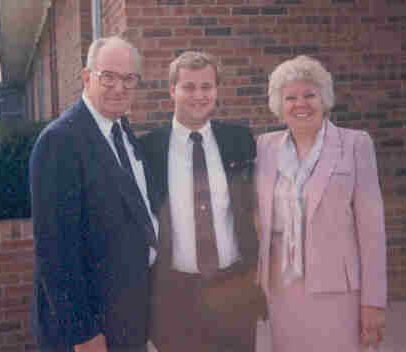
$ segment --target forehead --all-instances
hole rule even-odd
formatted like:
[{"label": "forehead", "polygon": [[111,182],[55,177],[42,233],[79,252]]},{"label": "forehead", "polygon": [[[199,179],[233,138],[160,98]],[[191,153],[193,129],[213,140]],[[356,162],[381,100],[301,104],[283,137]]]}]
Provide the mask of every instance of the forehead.
[{"label": "forehead", "polygon": [[216,79],[216,73],[214,69],[210,64],[204,68],[200,69],[196,69],[180,68],[178,72],[178,83],[185,83],[187,82],[199,84],[200,83],[214,83],[215,85]]},{"label": "forehead", "polygon": [[310,81],[304,80],[299,80],[297,81],[289,82],[285,84],[282,88],[282,93],[284,93],[296,91],[309,91],[307,90],[315,91],[319,91],[319,90],[318,86],[314,83]]},{"label": "forehead", "polygon": [[108,44],[100,48],[96,58],[96,65],[99,70],[104,70],[122,73],[131,72],[136,72],[137,68],[136,61],[132,51],[129,47],[122,45]]}]

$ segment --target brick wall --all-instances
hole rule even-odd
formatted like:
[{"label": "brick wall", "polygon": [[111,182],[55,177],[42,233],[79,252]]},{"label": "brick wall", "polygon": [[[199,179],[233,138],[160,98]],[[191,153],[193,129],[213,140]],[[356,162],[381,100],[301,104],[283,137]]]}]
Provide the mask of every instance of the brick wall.
[{"label": "brick wall", "polygon": [[4,221],[0,221],[0,351],[5,352],[23,352],[34,351],[33,340],[30,333],[29,311],[32,292],[33,260],[33,251],[32,224],[30,220],[8,220]]}]

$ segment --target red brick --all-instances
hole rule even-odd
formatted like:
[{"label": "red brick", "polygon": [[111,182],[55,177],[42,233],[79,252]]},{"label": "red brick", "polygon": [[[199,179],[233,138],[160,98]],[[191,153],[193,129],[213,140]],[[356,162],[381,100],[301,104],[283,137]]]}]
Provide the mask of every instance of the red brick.
[{"label": "red brick", "polygon": [[11,232],[11,221],[7,220],[1,220],[0,223],[0,240],[4,237],[9,235]]},{"label": "red brick", "polygon": [[199,14],[199,9],[195,8],[179,7],[177,7],[173,9],[173,15],[176,16],[195,16]]},{"label": "red brick", "polygon": [[243,25],[248,24],[248,18],[244,16],[234,16],[230,17],[219,17],[219,25],[228,25],[226,26],[235,25]]},{"label": "red brick", "polygon": [[33,286],[30,284],[24,284],[22,285],[16,286],[12,286],[6,287],[4,290],[6,298],[7,297],[15,297],[28,296],[32,295],[33,291]]},{"label": "red brick", "polygon": [[136,17],[140,16],[141,12],[141,8],[129,7],[127,7],[123,9],[123,16],[128,17]]},{"label": "red brick", "polygon": [[160,16],[169,16],[171,11],[171,9],[167,7],[150,7],[148,8],[143,8],[142,11],[142,16],[155,16],[153,17]]},{"label": "red brick", "polygon": [[199,28],[182,27],[180,28],[176,28],[174,31],[174,36],[183,37],[187,36],[190,37],[198,37],[203,35],[203,30]]},{"label": "red brick", "polygon": [[146,59],[154,58],[152,59],[161,58],[165,58],[170,57],[172,56],[172,52],[169,50],[155,49],[151,49],[153,50],[145,50],[144,49],[143,54]]},{"label": "red brick", "polygon": [[34,267],[33,263],[14,263],[10,264],[0,264],[0,273],[15,273],[28,272],[32,272]]},{"label": "red brick", "polygon": [[192,39],[191,42],[191,47],[214,47],[218,46],[218,39],[210,38],[199,38],[195,39]]},{"label": "red brick", "polygon": [[244,4],[244,0],[217,0],[217,4],[221,6],[224,5],[242,5]]},{"label": "red brick", "polygon": [[126,5],[129,7],[144,7],[146,2],[144,1],[146,0],[126,0]]},{"label": "red brick", "polygon": [[1,250],[14,249],[20,249],[33,248],[33,243],[34,245],[33,239],[27,239],[23,240],[10,240],[2,241],[0,244],[0,248]]},{"label": "red brick", "polygon": [[187,42],[184,38],[180,39],[178,38],[174,38],[176,39],[163,39],[159,40],[159,44],[158,47],[161,48],[183,48],[187,46]]},{"label": "red brick", "polygon": [[132,17],[127,19],[127,23],[129,27],[139,28],[137,27],[139,26],[154,26],[157,22],[156,18],[154,17]]},{"label": "red brick", "polygon": [[213,7],[206,7],[201,10],[203,16],[225,16],[230,14],[230,8],[228,7],[221,7],[215,6]]},{"label": "red brick", "polygon": [[172,26],[170,27],[177,26],[183,26],[187,25],[187,17],[176,17],[170,16],[172,17],[161,17],[157,19],[157,23],[160,25],[165,26]]},{"label": "red brick", "polygon": [[136,105],[136,109],[139,111],[154,111],[159,109],[159,104],[155,102],[140,102]]},{"label": "red brick", "polygon": [[227,97],[229,98],[225,98],[221,99],[221,103],[225,105],[237,106],[240,105],[249,105],[250,103],[250,98],[248,97]]},{"label": "red brick", "polygon": [[18,284],[20,281],[20,274],[18,273],[7,273],[5,274],[0,274],[0,287],[4,287],[8,285]]}]

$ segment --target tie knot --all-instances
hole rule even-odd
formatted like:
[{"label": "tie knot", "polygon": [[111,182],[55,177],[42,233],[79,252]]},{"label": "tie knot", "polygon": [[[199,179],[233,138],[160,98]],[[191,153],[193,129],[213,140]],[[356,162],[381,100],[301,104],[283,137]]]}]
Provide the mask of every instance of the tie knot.
[{"label": "tie knot", "polygon": [[195,143],[202,143],[202,139],[203,139],[202,135],[198,132],[191,132],[189,137],[190,137],[191,140]]},{"label": "tie knot", "polygon": [[111,131],[114,137],[121,136],[122,134],[122,133],[119,123],[116,121],[115,123],[114,121]]}]

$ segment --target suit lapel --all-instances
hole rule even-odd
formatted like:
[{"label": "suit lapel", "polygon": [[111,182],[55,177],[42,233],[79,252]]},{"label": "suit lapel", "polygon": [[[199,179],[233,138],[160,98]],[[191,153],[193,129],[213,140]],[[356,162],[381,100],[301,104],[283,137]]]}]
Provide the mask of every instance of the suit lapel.
[{"label": "suit lapel", "polygon": [[[279,163],[278,157],[280,148],[281,145],[288,136],[288,132],[282,134],[269,146],[274,149],[273,153],[265,153],[266,159],[261,161],[265,169],[263,173],[265,175],[262,179],[262,183],[257,188],[263,193],[257,196],[264,200],[263,204],[264,208],[262,215],[261,223],[263,224],[265,233],[271,233],[272,229],[273,208],[274,202],[274,193],[277,179]],[[269,251],[270,246],[270,242],[265,246],[262,250]],[[265,240],[270,241],[270,236],[268,236]],[[269,190],[269,195],[264,191]]]},{"label": "suit lapel", "polygon": [[159,220],[160,218],[160,234],[158,238],[160,253],[160,260],[166,264],[168,268],[171,266],[172,242],[171,238],[172,234],[172,229],[169,200],[168,185],[168,169],[169,151],[170,137],[172,129],[173,128],[170,127],[164,128],[156,132],[157,133],[156,138],[153,139],[153,145],[148,146],[154,151],[154,155],[152,168],[154,171],[160,189],[159,200],[161,206]]},{"label": "suit lapel", "polygon": [[[140,199],[140,195],[136,187],[134,179],[123,170],[118,161],[114,153],[98,127],[96,122],[82,100],[80,101],[77,106],[80,115],[77,120],[81,127],[82,134],[87,140],[87,144],[93,155],[95,161],[101,165],[101,170],[104,170],[109,177],[114,181],[111,185],[111,187],[116,187],[121,195],[128,205],[128,207],[137,221],[141,221],[139,210],[140,202],[144,203],[143,199]],[[152,225],[148,218],[144,218],[143,222],[152,226]]]},{"label": "suit lapel", "polygon": [[225,171],[228,184],[230,184],[231,174],[231,165],[234,158],[232,154],[229,150],[227,146],[229,145],[228,140],[228,134],[223,132],[222,126],[215,121],[211,121],[212,129],[214,135],[218,146],[224,170]]},{"label": "suit lapel", "polygon": [[311,221],[315,211],[321,200],[324,192],[329,182],[331,174],[335,168],[342,153],[342,144],[338,132],[338,128],[328,121],[325,138],[319,160],[315,168],[312,176],[305,187],[305,193],[309,195],[307,209],[307,223]]}]

